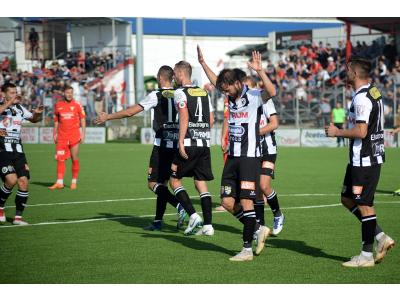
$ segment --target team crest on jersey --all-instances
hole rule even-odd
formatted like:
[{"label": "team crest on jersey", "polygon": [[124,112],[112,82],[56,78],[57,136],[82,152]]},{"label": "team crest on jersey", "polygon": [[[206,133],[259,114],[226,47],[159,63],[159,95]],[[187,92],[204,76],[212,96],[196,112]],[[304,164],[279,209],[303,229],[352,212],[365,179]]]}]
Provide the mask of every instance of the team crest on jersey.
[{"label": "team crest on jersey", "polygon": [[375,87],[373,87],[369,89],[368,92],[373,99],[376,100],[380,99],[382,97],[380,91]]},{"label": "team crest on jersey", "polygon": [[207,92],[204,90],[200,88],[189,88],[188,90],[188,94],[191,96],[199,97],[203,96],[207,96]]},{"label": "team crest on jersey", "polygon": [[6,128],[10,127],[12,124],[12,119],[8,117],[5,117],[2,121],[3,126]]},{"label": "team crest on jersey", "polygon": [[166,90],[162,91],[162,96],[166,98],[174,98],[174,90]]},{"label": "team crest on jersey", "polygon": [[74,111],[74,107],[72,106],[70,107],[71,111]]},{"label": "team crest on jersey", "polygon": [[5,174],[8,172],[8,167],[3,167],[2,169],[2,173]]},{"label": "team crest on jersey", "polygon": [[231,186],[221,186],[221,194],[224,195],[230,195],[232,191],[232,190]]}]

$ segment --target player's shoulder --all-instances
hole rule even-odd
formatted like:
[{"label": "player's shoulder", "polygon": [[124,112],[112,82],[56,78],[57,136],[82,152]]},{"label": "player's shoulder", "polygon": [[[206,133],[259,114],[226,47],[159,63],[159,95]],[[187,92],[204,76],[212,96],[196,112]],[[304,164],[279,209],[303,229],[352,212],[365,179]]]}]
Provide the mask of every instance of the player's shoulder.
[{"label": "player's shoulder", "polygon": [[165,98],[172,98],[174,97],[175,89],[171,88],[169,89],[161,89],[154,91],[154,94],[150,96],[154,97],[158,97],[160,95],[164,97]]}]

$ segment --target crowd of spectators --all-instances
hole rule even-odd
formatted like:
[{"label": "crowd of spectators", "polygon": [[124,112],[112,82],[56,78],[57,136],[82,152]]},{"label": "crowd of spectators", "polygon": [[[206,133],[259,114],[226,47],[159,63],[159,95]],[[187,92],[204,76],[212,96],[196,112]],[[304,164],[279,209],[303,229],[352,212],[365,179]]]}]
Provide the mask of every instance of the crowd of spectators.
[{"label": "crowd of spectators", "polygon": [[[106,54],[86,53],[83,55],[81,51],[67,53],[64,59],[51,62],[49,66],[42,62],[33,67],[31,72],[15,70],[11,70],[9,57],[5,57],[1,63],[0,82],[0,86],[7,82],[12,82],[16,84],[24,106],[30,109],[41,104],[45,105],[46,119],[47,122],[51,122],[53,105],[60,99],[62,99],[62,92],[65,85],[71,85],[74,89],[74,99],[81,103],[85,110],[88,120],[92,120],[98,112],[107,110],[112,111],[116,111],[116,91],[112,90],[108,93],[103,92],[103,88],[100,84],[95,89],[90,88],[91,83],[96,80],[101,79],[108,70],[114,67],[114,60],[112,54]],[[115,63],[118,64],[124,61],[124,57],[118,50],[116,53]]]}]

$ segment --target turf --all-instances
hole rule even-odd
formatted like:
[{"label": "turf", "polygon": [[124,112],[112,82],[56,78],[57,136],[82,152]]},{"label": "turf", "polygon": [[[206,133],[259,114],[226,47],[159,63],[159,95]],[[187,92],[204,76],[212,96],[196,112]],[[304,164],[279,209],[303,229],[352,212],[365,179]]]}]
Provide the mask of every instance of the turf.
[{"label": "turf", "polygon": [[[175,229],[176,217],[174,208],[168,207],[163,232],[149,232],[141,229],[151,221],[155,206],[154,194],[147,189],[147,166],[151,147],[138,144],[108,144],[104,145],[83,145],[81,149],[81,171],[77,190],[48,191],[47,187],[53,183],[55,175],[54,145],[25,145],[31,172],[30,198],[25,217],[31,224],[46,223],[40,226],[18,227],[9,227],[9,222],[0,227],[0,248],[2,253],[0,283],[400,283],[400,262],[399,247],[393,248],[381,264],[369,269],[344,269],[340,263],[360,251],[360,226],[357,220],[340,206],[324,206],[338,203],[347,157],[347,149],[307,148],[280,148],[274,185],[288,222],[279,237],[269,238],[264,252],[250,262],[240,263],[230,262],[228,258],[241,249],[241,224],[227,213],[214,213],[213,220],[216,232],[214,237],[186,237]],[[400,228],[398,224],[400,198],[391,196],[390,192],[400,186],[398,177],[400,166],[399,149],[387,149],[387,162],[383,168],[376,201],[378,220],[382,228],[396,240],[400,241]],[[215,207],[219,202],[219,184],[222,171],[222,158],[218,146],[212,149],[215,180],[209,185]],[[7,203],[6,213],[10,221],[14,212],[12,195]],[[184,180],[190,195],[196,195],[191,180]],[[270,210],[266,208],[267,226],[272,224],[272,216]],[[66,182],[70,180],[70,166],[68,162]],[[200,210],[199,199],[194,199],[195,207]],[[319,204],[325,207],[301,208]],[[55,203],[70,203],[63,206]]]}]

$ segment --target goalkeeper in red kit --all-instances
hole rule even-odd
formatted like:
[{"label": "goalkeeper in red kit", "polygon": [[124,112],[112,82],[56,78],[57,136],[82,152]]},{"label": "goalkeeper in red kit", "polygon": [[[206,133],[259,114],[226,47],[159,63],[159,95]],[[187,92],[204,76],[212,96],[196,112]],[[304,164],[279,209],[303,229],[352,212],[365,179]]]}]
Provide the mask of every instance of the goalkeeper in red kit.
[{"label": "goalkeeper in red kit", "polygon": [[70,86],[66,86],[64,90],[64,99],[56,103],[54,113],[54,126],[53,135],[56,146],[57,174],[57,182],[48,188],[51,190],[60,189],[64,188],[64,183],[63,181],[66,167],[65,162],[70,157],[72,161],[72,179],[70,187],[72,189],[76,189],[79,170],[80,168],[78,155],[79,153],[79,145],[84,142],[86,128],[85,113],[81,105],[73,99],[73,88]]}]

